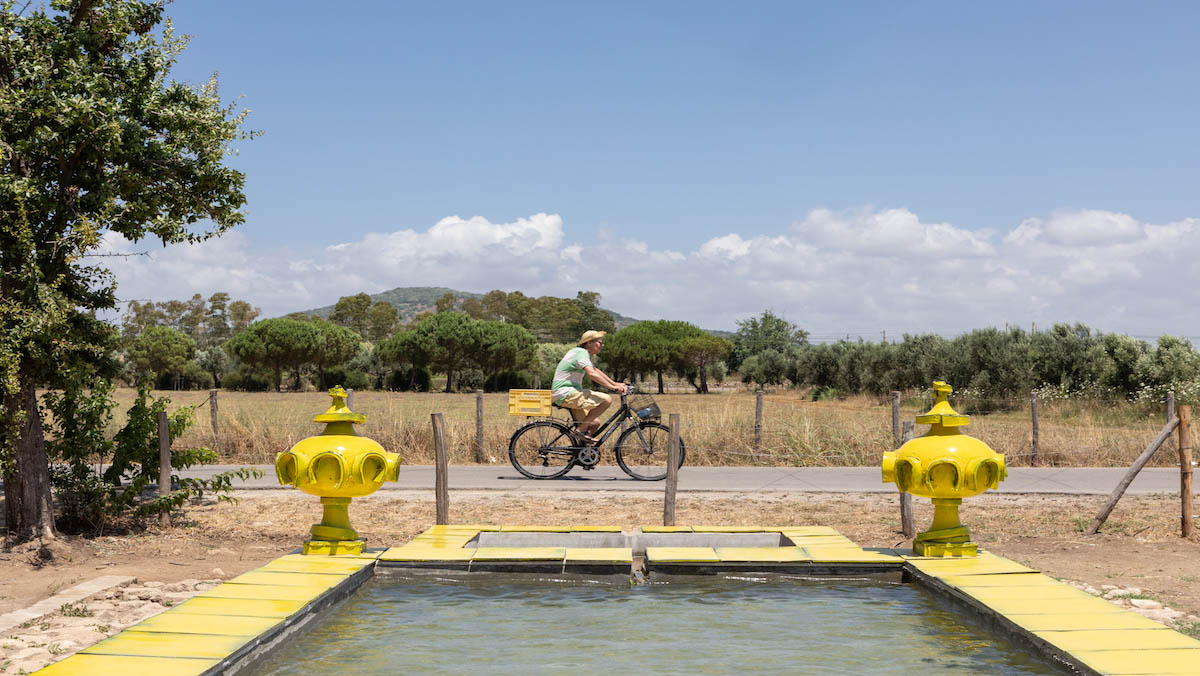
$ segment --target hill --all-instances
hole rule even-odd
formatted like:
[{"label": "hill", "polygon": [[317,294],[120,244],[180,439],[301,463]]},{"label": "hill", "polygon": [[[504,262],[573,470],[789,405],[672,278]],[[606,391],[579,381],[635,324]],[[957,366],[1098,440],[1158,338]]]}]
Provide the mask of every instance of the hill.
[{"label": "hill", "polygon": [[[444,287],[399,287],[370,296],[373,302],[385,301],[391,304],[405,321],[410,320],[420,312],[434,309],[436,301],[447,293],[453,294],[461,299],[469,298],[482,299],[484,294],[456,290]],[[637,319],[625,316],[611,310],[603,310],[612,316],[618,330],[637,321]],[[324,307],[301,311],[305,314],[328,318],[335,305],[329,305]]]}]

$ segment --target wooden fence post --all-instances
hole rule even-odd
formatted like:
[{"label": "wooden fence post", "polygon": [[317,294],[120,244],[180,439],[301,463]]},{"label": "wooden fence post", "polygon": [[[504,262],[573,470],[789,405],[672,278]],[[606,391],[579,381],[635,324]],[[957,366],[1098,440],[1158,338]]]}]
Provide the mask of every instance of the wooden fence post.
[{"label": "wooden fence post", "polygon": [[1167,392],[1166,407],[1166,421],[1168,422],[1176,416],[1175,394],[1173,390]]},{"label": "wooden fence post", "polygon": [[[915,528],[913,514],[912,497],[911,493],[905,492],[901,494],[900,505],[902,534],[907,538],[911,538],[915,536]],[[900,436],[898,447],[913,439],[915,425],[914,421],[903,421],[903,430]]]},{"label": "wooden fence post", "polygon": [[1031,392],[1032,441],[1032,453],[1031,464],[1036,467],[1039,463],[1039,437],[1040,433],[1039,424],[1039,412],[1037,396],[1037,392]]},{"label": "wooden fence post", "polygon": [[664,501],[664,526],[675,526],[675,508],[680,446],[680,414],[672,412],[669,416],[669,439]]},{"label": "wooden fence post", "polygon": [[353,405],[354,389],[347,389],[346,403],[346,407],[353,410]]},{"label": "wooden fence post", "polygon": [[891,419],[894,448],[898,448],[901,444],[900,403],[901,392],[897,391],[890,392],[891,404]]},{"label": "wooden fence post", "polygon": [[1097,514],[1087,534],[1092,535],[1097,533],[1112,511],[1132,481],[1157,450],[1170,436],[1178,425],[1178,418],[1172,418],[1136,460],[1114,490],[1107,502]]},{"label": "wooden fence post", "polygon": [[449,523],[448,506],[448,475],[447,458],[444,434],[444,422],[442,413],[431,413],[431,420],[435,450],[435,485],[436,525],[444,525]]},{"label": "wooden fence post", "polygon": [[218,413],[218,392],[215,388],[209,391],[209,398],[210,418],[213,436],[213,450],[216,450],[219,444]]},{"label": "wooden fence post", "polygon": [[[171,492],[171,440],[167,412],[159,411],[157,416],[160,457],[160,464],[158,484],[158,492],[160,497],[167,497]],[[160,524],[165,527],[172,525],[169,511],[165,511],[160,514]]]},{"label": "wooden fence post", "polygon": [[484,421],[483,390],[476,390],[476,435],[474,457],[476,463],[483,463],[486,461],[484,451]]},{"label": "wooden fence post", "polygon": [[1181,481],[1181,537],[1190,537],[1193,529],[1192,506],[1193,497],[1192,490],[1192,458],[1190,432],[1191,405],[1180,405],[1177,409],[1178,421],[1178,449],[1180,461]]},{"label": "wooden fence post", "polygon": [[762,443],[763,415],[763,389],[756,390],[756,402],[754,432],[754,453],[761,453]]}]

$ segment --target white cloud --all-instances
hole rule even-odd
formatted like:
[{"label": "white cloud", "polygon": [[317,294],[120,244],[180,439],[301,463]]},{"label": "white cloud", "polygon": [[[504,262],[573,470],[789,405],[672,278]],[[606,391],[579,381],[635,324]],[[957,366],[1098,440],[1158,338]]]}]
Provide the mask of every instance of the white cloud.
[{"label": "white cloud", "polygon": [[1129,215],[1096,210],[1066,211],[1026,219],[1006,232],[981,232],[946,223],[924,223],[908,209],[861,209],[841,213],[819,208],[775,235],[746,237],[733,232],[701,242],[676,241],[677,250],[658,250],[644,242],[614,235],[571,238],[560,215],[540,213],[509,223],[492,223],[483,217],[448,217],[425,229],[406,228],[331,245],[316,253],[258,249],[239,231],[202,244],[162,248],[134,246],[112,235],[105,240],[106,251],[117,253],[149,248],[151,257],[112,258],[121,297],[162,300],[225,291],[262,307],[266,316],[330,304],[342,294],[376,292],[399,286],[441,286],[482,292],[493,288],[569,296],[582,289],[600,291],[605,306],[634,317],[684,319],[709,328],[732,328],[736,321],[770,308],[818,334],[933,331],[951,333],[979,326],[1082,321],[1096,327],[1146,336],[1164,332],[1200,335],[1200,317],[1179,310],[1200,301],[1200,218],[1161,224],[1141,223]]}]

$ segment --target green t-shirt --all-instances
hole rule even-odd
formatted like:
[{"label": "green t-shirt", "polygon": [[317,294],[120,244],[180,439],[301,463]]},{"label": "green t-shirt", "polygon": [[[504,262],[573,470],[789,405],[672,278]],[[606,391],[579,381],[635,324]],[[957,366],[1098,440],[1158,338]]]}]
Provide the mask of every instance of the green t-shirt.
[{"label": "green t-shirt", "polygon": [[557,366],[551,387],[554,400],[560,401],[571,394],[582,390],[582,381],[586,367],[593,367],[589,352],[584,347],[576,347],[569,350]]}]

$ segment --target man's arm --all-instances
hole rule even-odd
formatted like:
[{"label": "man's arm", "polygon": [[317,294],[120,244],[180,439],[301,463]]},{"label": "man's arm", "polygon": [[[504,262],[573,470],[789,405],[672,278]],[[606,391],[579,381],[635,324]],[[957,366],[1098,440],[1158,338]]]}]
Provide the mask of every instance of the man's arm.
[{"label": "man's arm", "polygon": [[593,366],[588,366],[584,368],[585,374],[594,382],[610,390],[625,393],[625,386],[611,379],[598,369]]}]

